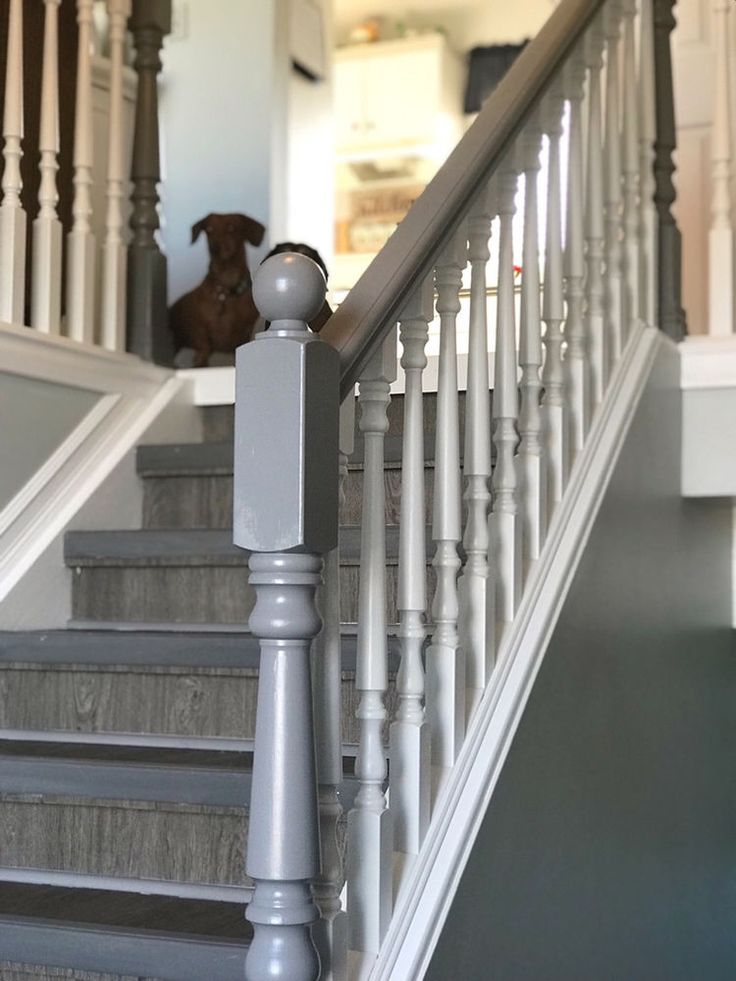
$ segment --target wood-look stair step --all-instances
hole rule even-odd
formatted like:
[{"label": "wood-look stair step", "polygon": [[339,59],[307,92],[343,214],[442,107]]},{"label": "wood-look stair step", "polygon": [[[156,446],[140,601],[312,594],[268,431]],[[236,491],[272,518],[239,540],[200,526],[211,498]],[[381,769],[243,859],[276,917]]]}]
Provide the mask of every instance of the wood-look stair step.
[{"label": "wood-look stair step", "polygon": [[242,903],[215,902],[91,889],[77,889],[0,881],[0,978],[24,977],[19,968],[24,964],[28,979],[88,978],[92,981],[200,981],[242,981],[244,960],[253,930],[244,918]]},{"label": "wood-look stair step", "polygon": [[[143,746],[240,749],[254,739],[259,659],[258,641],[252,635],[240,632],[177,632],[168,630],[66,630],[0,633],[0,746],[12,739],[44,738],[49,744],[71,738],[85,744],[100,738],[111,744]],[[354,681],[357,638],[353,630],[342,636],[342,732],[345,745],[357,743],[356,696]],[[398,639],[388,636],[390,676],[389,707],[393,707],[395,695],[393,683],[399,660]]]},{"label": "wood-look stair step", "polygon": [[[117,879],[125,891],[136,889],[219,899],[235,894],[242,899],[250,883],[244,871],[251,781],[252,754],[145,750],[124,747],[59,745],[51,755],[46,744],[23,743],[0,751],[0,823],[3,828],[3,847],[0,856],[0,880],[24,879],[31,874],[59,884],[104,882],[112,890]],[[352,807],[358,784],[349,772],[340,787],[341,801],[346,812]],[[346,760],[347,768],[352,769],[352,759]]]},{"label": "wood-look stair step", "polygon": [[[220,623],[247,623],[254,601],[254,594],[248,583],[248,552],[233,546],[230,530],[199,530],[137,531],[93,531],[68,533],[65,542],[65,561],[74,571],[72,593],[72,616],[83,619]],[[341,616],[347,622],[357,622],[360,551],[360,527],[348,526],[341,530],[341,561],[340,588]],[[399,528],[389,525],[386,530],[387,623],[397,623],[396,597],[398,568]],[[431,605],[434,591],[434,571],[430,564],[433,548],[429,528],[427,534],[428,609]]]}]

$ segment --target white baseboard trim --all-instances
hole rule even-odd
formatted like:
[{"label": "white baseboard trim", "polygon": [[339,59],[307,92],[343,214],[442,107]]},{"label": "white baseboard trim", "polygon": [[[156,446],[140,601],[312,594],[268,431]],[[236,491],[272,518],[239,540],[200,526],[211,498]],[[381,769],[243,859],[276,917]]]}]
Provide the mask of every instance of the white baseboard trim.
[{"label": "white baseboard trim", "polygon": [[496,670],[471,721],[460,755],[439,797],[425,841],[403,884],[386,937],[370,977],[375,981],[418,979],[425,975],[533,685],[653,365],[657,353],[666,340],[655,328],[638,327],[632,332],[623,355],[615,369],[603,404],[598,408],[585,448],[575,462],[564,499],[554,516],[541,557],[531,571],[515,621],[508,630],[498,657]]},{"label": "white baseboard trim", "polygon": [[112,352],[100,347],[80,343],[64,337],[40,333],[30,328],[0,322],[0,364],[3,372],[109,394],[116,394],[132,397],[145,397],[174,375],[172,370],[151,364],[132,354]]},{"label": "white baseboard trim", "polygon": [[193,399],[196,406],[232,405],[235,400],[235,368],[231,366],[216,367],[181,369],[177,370],[177,377],[190,383],[193,388]]},{"label": "white baseboard trim", "polygon": [[736,334],[728,336],[688,336],[679,346],[681,357],[681,388],[686,389],[732,388],[736,386]]}]

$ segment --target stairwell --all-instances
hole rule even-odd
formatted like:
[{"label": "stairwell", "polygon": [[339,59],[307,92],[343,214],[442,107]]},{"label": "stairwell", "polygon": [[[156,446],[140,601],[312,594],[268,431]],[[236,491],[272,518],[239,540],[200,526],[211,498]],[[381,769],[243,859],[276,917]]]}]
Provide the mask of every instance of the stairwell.
[{"label": "stairwell", "polygon": [[[0,978],[160,979],[240,979],[251,928],[242,915],[250,885],[244,869],[259,660],[257,641],[246,631],[251,602],[246,553],[232,546],[232,407],[202,408],[204,443],[138,447],[137,470],[144,489],[140,531],[69,532],[64,545],[72,592],[73,618],[66,630],[0,634],[0,824]],[[359,435],[349,464],[341,513],[341,564],[344,778],[340,796],[345,814],[351,808],[356,786],[352,772],[358,736],[354,679],[358,557],[363,471],[362,443]],[[389,581],[397,568],[403,397],[392,400],[385,454],[386,519]],[[435,395],[426,395],[426,519],[431,515]],[[399,666],[395,606],[387,608],[391,679]],[[387,701],[393,717],[395,696],[392,679]],[[434,579],[428,563],[430,598]]]}]

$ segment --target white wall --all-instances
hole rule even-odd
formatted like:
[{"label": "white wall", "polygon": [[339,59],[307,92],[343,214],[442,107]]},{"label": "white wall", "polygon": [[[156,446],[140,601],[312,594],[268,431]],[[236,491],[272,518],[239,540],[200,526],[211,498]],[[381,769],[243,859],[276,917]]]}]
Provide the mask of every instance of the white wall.
[{"label": "white wall", "polygon": [[[313,242],[329,256],[332,236],[332,174],[325,162],[331,160],[331,95],[329,77],[322,83],[311,84],[294,75],[290,65],[287,0],[178,0],[176,21],[184,27],[165,41],[161,87],[162,156],[164,172],[162,192],[163,244],[169,258],[169,294],[171,301],[201,281],[208,265],[205,240],[190,245],[190,227],[206,213],[236,211],[251,215],[268,227],[262,249],[249,249],[253,266],[272,244],[285,239]],[[329,54],[330,17],[325,16],[326,47]]]},{"label": "white wall", "polygon": [[275,0],[190,0],[185,5],[186,37],[167,39],[163,56],[164,68],[161,79],[162,150],[164,170],[162,199],[165,226],[161,237],[169,258],[169,293],[172,300],[202,280],[207,264],[205,240],[190,246],[190,226],[208,212],[244,212],[269,225],[273,145],[285,120],[285,107],[276,101],[274,79],[280,67],[275,64]]}]

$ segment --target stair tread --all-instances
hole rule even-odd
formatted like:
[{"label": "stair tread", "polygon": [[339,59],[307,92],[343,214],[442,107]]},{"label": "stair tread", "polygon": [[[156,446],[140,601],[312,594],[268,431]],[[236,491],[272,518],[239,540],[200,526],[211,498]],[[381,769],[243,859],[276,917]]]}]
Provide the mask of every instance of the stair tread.
[{"label": "stair tread", "polygon": [[[233,472],[233,442],[212,442],[208,443],[155,444],[138,446],[136,458],[137,471],[140,477],[231,476]],[[401,436],[389,435],[384,438],[384,462],[391,467],[401,463],[403,448]],[[435,438],[433,433],[424,433],[424,458],[427,466],[434,466]],[[364,460],[364,441],[358,437],[353,454],[349,457],[349,465],[358,468],[362,467]]]},{"label": "stair tread", "polygon": [[244,918],[242,904],[107,890],[79,889],[57,886],[7,882],[0,882],[0,917],[28,917],[94,926],[107,926],[131,930],[161,931],[169,933],[246,940],[252,935],[252,929]]},{"label": "stair tread", "polygon": [[[195,529],[191,530],[130,530],[108,531],[76,531],[67,533],[64,545],[64,555],[67,565],[74,566],[225,566],[247,566],[250,552],[232,544],[232,530]],[[342,564],[359,564],[361,529],[357,526],[346,526],[341,529],[340,550]],[[386,552],[389,562],[398,559],[399,526],[386,526]],[[426,531],[426,550],[428,559],[433,553],[431,530]]]},{"label": "stair tread", "polygon": [[[182,631],[177,624],[176,629],[152,631],[84,629],[21,632],[0,631],[0,667],[11,664],[134,666],[210,669],[258,669],[260,657],[258,639],[244,631],[232,632]],[[342,666],[344,671],[355,671],[357,638],[354,632],[346,630],[341,639]],[[398,668],[399,639],[389,635],[388,641],[391,671]]]},{"label": "stair tread", "polygon": [[[121,806],[149,802],[210,808],[247,808],[250,801],[252,754],[219,751],[142,749],[133,747],[37,743],[24,742],[15,746],[6,743],[0,750],[0,802],[15,797],[37,796],[95,801],[119,801]],[[341,784],[341,796],[345,807],[351,807],[357,788],[355,777],[348,771]],[[352,759],[347,758],[347,768],[352,769]]]}]

